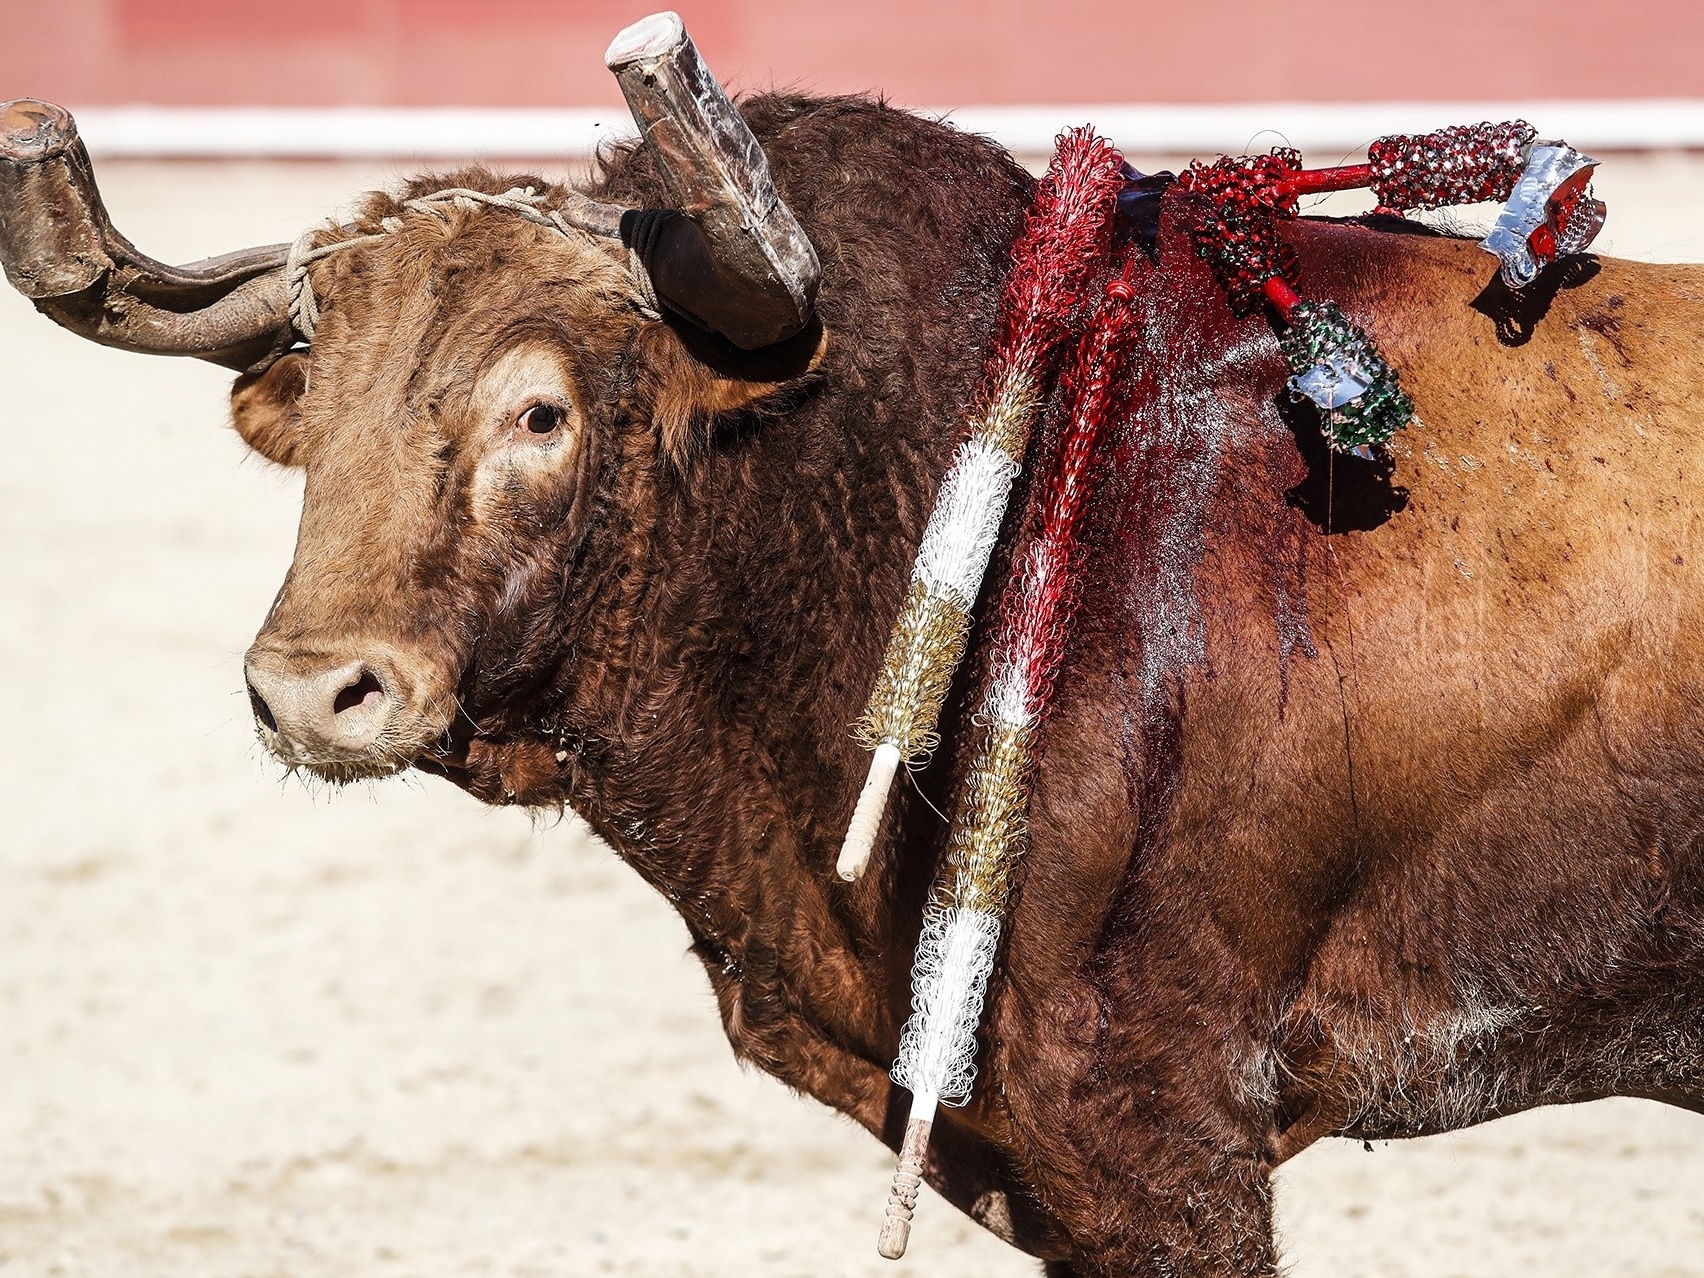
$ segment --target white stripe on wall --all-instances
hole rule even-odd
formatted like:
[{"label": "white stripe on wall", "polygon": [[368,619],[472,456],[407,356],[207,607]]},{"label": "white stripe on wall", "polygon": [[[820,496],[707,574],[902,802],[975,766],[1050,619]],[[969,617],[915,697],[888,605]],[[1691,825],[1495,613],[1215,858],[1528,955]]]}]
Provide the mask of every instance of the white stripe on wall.
[{"label": "white stripe on wall", "polygon": [[[1210,105],[1113,104],[977,106],[938,111],[966,130],[988,134],[1021,156],[1046,154],[1060,129],[1089,122],[1131,154],[1237,152],[1289,143],[1311,153],[1355,152],[1380,134],[1427,131],[1447,124],[1525,117],[1546,137],[1560,137],[1587,151],[1704,148],[1704,99],[1620,101],[1289,103]],[[619,109],[401,108],[208,108],[128,106],[74,110],[89,150],[97,157],[221,158],[308,157],[351,158],[400,157],[585,157],[603,140],[632,134],[632,124]]]}]

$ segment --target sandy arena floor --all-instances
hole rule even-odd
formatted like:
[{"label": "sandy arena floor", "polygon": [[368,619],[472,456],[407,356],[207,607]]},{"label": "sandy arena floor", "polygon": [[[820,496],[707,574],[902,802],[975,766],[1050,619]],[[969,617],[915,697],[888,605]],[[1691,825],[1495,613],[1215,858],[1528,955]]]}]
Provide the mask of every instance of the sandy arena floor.
[{"label": "sandy arena floor", "polygon": [[[877,1144],[839,1117],[735,1066],[673,912],[574,822],[539,828],[426,778],[326,794],[283,780],[254,743],[238,663],[290,560],[298,481],[245,454],[224,420],[225,373],[206,366],[106,352],[71,339],[0,289],[0,705],[8,707],[0,740],[0,1278],[318,1278],[920,1274],[990,1278],[1035,1272],[1035,1265],[929,1198],[903,1270],[876,1258],[874,1240],[891,1161]],[[1329,1141],[1283,1171],[1279,1202],[1287,1253],[1296,1277],[1704,1278],[1704,1118],[1637,1102],[1532,1114],[1452,1137],[1374,1148]],[[117,223],[148,251],[174,261],[288,237],[385,172],[337,165],[116,165],[102,171]],[[1606,248],[1630,256],[1704,259],[1704,160],[1654,155],[1615,160],[1599,182],[1612,207]]]}]

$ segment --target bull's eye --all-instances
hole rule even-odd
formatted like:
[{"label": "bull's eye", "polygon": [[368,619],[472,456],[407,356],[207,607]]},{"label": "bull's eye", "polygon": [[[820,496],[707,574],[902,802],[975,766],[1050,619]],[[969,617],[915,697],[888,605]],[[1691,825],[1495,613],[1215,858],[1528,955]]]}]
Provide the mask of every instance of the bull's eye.
[{"label": "bull's eye", "polygon": [[554,431],[561,425],[564,414],[561,408],[553,404],[537,403],[525,410],[516,421],[516,427],[537,435],[545,435]]}]

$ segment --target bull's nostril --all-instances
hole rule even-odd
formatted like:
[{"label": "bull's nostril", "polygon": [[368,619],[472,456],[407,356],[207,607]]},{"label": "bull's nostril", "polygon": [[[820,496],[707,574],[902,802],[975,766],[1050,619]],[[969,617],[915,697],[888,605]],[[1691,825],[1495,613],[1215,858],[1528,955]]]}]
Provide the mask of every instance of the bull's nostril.
[{"label": "bull's nostril", "polygon": [[354,708],[375,706],[385,697],[383,687],[371,671],[363,670],[358,679],[338,693],[333,703],[333,714],[341,714]]},{"label": "bull's nostril", "polygon": [[245,677],[245,684],[252,711],[267,730],[276,733],[278,729],[277,721],[271,709],[249,680]]}]

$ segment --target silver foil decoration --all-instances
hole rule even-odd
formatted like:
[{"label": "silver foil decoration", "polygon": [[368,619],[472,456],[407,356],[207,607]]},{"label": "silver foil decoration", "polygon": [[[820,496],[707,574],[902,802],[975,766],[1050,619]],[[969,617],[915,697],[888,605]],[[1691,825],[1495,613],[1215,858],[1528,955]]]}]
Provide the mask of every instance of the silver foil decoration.
[{"label": "silver foil decoration", "polygon": [[1592,242],[1604,223],[1605,205],[1591,197],[1586,186],[1598,162],[1561,142],[1538,142],[1532,146],[1525,169],[1490,233],[1480,245],[1499,259],[1501,278],[1511,288],[1521,288],[1535,280],[1542,268],[1561,256],[1583,252]]},{"label": "silver foil decoration", "polygon": [[1329,354],[1324,360],[1290,379],[1292,389],[1326,410],[1339,408],[1360,397],[1374,382],[1374,374],[1368,370],[1348,351]]}]

